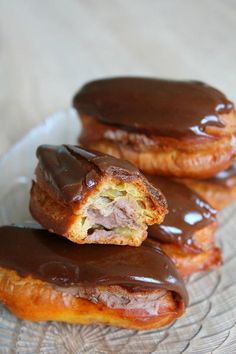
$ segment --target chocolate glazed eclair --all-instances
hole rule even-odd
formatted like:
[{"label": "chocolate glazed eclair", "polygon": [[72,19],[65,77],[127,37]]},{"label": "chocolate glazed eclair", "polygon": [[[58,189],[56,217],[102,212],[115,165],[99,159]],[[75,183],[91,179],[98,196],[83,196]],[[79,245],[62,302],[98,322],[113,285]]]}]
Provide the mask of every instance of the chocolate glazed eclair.
[{"label": "chocolate glazed eclair", "polygon": [[158,188],[154,188],[142,174],[131,163],[107,155],[82,148],[77,146],[67,145],[56,146],[42,145],[37,149],[38,165],[35,173],[36,177],[31,189],[30,210],[33,217],[48,230],[64,236],[77,243],[97,243],[139,246],[147,236],[147,226],[152,224],[161,222],[167,212],[166,200]]},{"label": "chocolate glazed eclair", "polygon": [[235,146],[233,142],[236,129],[236,115],[234,105],[218,90],[204,83],[196,81],[180,81],[134,77],[118,77],[89,82],[81,88],[74,98],[73,103],[81,118],[83,127],[79,143],[88,148],[93,148],[102,152],[129,160],[145,173],[190,178],[206,178],[211,177],[230,166],[235,156]]},{"label": "chocolate glazed eclair", "polygon": [[78,245],[45,230],[12,226],[0,227],[0,299],[14,314],[23,319],[34,321],[40,321],[53,320],[81,324],[100,323],[134,329],[142,329],[159,328],[173,321],[184,312],[188,300],[188,296],[183,282],[170,259],[156,246],[152,248],[147,240],[138,248],[126,246],[98,245]]},{"label": "chocolate glazed eclair", "polygon": [[153,225],[148,228],[148,237],[152,239],[156,242],[157,241],[162,250],[172,259],[180,273],[184,277],[188,276],[196,272],[211,269],[221,264],[221,254],[220,250],[215,244],[215,231],[217,227],[216,210],[212,207],[199,195],[184,185],[164,177],[145,175],[151,183],[160,187],[167,199],[169,212],[161,225]]}]

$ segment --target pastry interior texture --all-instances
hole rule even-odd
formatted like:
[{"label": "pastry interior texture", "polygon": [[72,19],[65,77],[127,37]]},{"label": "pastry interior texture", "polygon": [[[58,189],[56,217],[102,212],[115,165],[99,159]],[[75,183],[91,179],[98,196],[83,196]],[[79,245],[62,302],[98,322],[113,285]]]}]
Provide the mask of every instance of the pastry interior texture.
[{"label": "pastry interior texture", "polygon": [[190,188],[196,192],[217,210],[221,210],[225,207],[231,203],[236,200],[236,163],[234,162],[229,168],[225,170],[220,172],[212,178],[202,180],[186,179],[179,179],[179,182],[186,184]]},{"label": "pastry interior texture", "polygon": [[233,103],[228,100],[223,93],[205,83],[194,81],[179,81],[132,77],[120,77],[89,82],[81,88],[74,98],[73,103],[81,118],[83,127],[79,141],[84,147],[92,148],[111,155],[129,160],[145,173],[190,178],[208,178],[229,167],[235,156],[236,112]]},{"label": "pastry interior texture", "polygon": [[42,145],[37,149],[38,165],[35,173],[36,177],[31,190],[30,209],[32,216],[42,225],[49,230],[67,237],[72,241],[78,243],[98,243],[139,246],[147,236],[147,225],[162,222],[167,211],[166,200],[158,188],[154,188],[140,172],[137,168],[128,162],[106,155],[86,150],[77,146],[66,145],[56,146]]},{"label": "pastry interior texture", "polygon": [[149,227],[148,236],[159,243],[162,249],[174,262],[181,275],[185,277],[195,272],[207,270],[220,265],[221,261],[221,254],[220,250],[215,243],[215,231],[217,227],[216,210],[212,207],[196,193],[184,185],[165,177],[145,175],[151,183],[160,187],[167,199],[169,212],[161,225],[153,225]]},{"label": "pastry interior texture", "polygon": [[128,246],[98,245],[78,245],[45,230],[12,226],[0,227],[0,301],[20,318],[33,321],[42,321],[51,320],[82,324],[101,323],[128,328],[141,329],[159,328],[171,322],[183,314],[188,300],[188,296],[184,284],[173,263],[157,246],[153,247],[147,240],[138,248]]}]

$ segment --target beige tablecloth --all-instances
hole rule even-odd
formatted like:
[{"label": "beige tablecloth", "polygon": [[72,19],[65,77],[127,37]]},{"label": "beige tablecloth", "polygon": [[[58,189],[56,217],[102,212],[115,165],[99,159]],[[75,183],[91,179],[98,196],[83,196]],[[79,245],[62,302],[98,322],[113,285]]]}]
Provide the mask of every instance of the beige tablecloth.
[{"label": "beige tablecloth", "polygon": [[178,78],[190,78],[201,79],[219,87],[231,98],[236,100],[236,1],[231,0],[85,0],[0,0],[0,154],[21,137],[33,126],[55,111],[68,106],[74,93],[81,84],[88,80],[104,76],[119,75],[147,75]]}]

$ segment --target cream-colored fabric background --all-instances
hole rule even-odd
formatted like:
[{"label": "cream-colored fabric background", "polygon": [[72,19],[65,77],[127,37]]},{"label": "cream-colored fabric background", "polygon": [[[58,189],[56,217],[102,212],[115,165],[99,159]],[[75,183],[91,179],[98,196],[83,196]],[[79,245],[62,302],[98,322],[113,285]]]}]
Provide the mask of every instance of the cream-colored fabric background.
[{"label": "cream-colored fabric background", "polygon": [[179,78],[190,78],[201,79],[219,87],[231,98],[236,101],[236,0],[77,0],[0,0],[0,154],[46,116],[69,105],[72,96],[79,86],[88,80],[104,76],[119,75],[146,75]]}]

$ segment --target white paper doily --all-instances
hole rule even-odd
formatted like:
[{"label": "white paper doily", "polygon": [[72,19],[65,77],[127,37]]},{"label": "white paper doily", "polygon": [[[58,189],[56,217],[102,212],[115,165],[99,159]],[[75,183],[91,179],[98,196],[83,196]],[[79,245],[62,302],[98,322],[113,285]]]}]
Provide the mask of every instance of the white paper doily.
[{"label": "white paper doily", "polygon": [[[236,227],[235,223],[236,203],[225,209],[220,216],[221,225],[218,234],[218,241],[223,249],[224,259],[224,264],[220,269],[207,273],[201,273],[192,277],[187,284],[190,297],[190,304],[185,315],[168,328],[142,332],[112,328],[107,326],[95,325],[88,326],[70,325],[53,322],[36,323],[19,320],[0,304],[0,353],[22,353],[26,354],[45,353],[49,354],[80,353],[92,354],[103,353],[141,353],[175,354],[179,353],[204,354],[212,353],[223,354],[236,354]],[[57,113],[50,117],[41,125],[33,130],[23,139],[11,148],[0,160],[0,224],[4,224],[22,222],[31,219],[28,210],[28,192],[36,163],[35,150],[39,144],[47,143],[52,144],[75,143],[80,129],[80,123],[72,108],[65,111]]]}]

